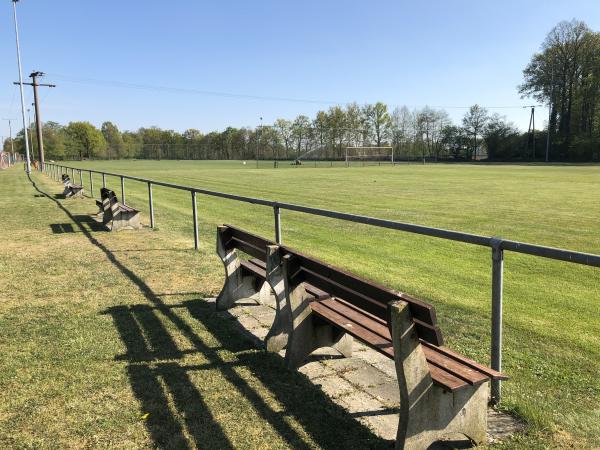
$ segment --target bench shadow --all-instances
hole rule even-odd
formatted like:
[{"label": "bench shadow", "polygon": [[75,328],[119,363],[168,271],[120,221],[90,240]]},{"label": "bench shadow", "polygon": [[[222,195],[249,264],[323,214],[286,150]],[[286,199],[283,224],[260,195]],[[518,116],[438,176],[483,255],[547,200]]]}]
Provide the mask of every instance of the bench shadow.
[{"label": "bench shadow", "polygon": [[61,223],[59,224],[50,224],[50,227],[53,233],[56,234],[71,233],[75,233],[75,229],[71,223]]},{"label": "bench shadow", "polygon": [[[234,448],[224,429],[225,425],[237,435],[244,435],[246,417],[220,424],[191,375],[203,375],[206,370],[214,370],[252,406],[251,411],[269,424],[290,447],[304,449],[317,447],[342,449],[349,448],[389,449],[394,444],[376,436],[365,426],[356,421],[349,413],[329,399],[322,391],[299,372],[288,370],[279,356],[258,350],[252,342],[234,329],[232,321],[216,313],[213,304],[198,299],[177,305],[168,305],[130,268],[117,258],[111,250],[92,235],[92,222],[96,223],[90,216],[75,216],[55,198],[41,190],[29,176],[34,188],[56,204],[80,231],[90,242],[104,253],[106,257],[143,295],[149,303],[138,305],[120,305],[109,308],[103,313],[110,315],[125,347],[125,354],[115,356],[115,361],[127,362],[126,370],[132,390],[140,405],[140,414],[156,448],[209,448],[230,449]],[[207,362],[200,365],[187,365],[184,356],[197,352]],[[203,328],[211,334],[210,342],[206,342],[195,330],[195,326]],[[180,350],[177,344],[183,338],[193,346],[193,350]],[[166,327],[165,322],[180,335],[177,342]],[[225,404],[232,409],[230,416],[236,413],[236,404]],[[194,326],[184,319],[184,315],[190,316]],[[290,423],[290,418],[295,419],[302,427]],[[279,405],[273,405],[272,395]],[[223,350],[229,355],[226,359]]]}]

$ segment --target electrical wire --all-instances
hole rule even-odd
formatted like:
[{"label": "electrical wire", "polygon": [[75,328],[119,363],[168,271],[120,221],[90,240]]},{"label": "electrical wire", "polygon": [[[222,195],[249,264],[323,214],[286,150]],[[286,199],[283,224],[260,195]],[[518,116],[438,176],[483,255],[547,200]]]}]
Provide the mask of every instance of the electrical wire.
[{"label": "electrical wire", "polygon": [[[340,105],[354,103],[349,101],[342,102],[338,101],[271,96],[262,96],[258,95],[215,91],[176,87],[134,83],[114,80],[104,80],[92,78],[81,78],[58,74],[45,74],[48,76],[63,82],[81,84],[130,89],[164,92],[205,95],[209,96],[255,100],[272,101],[295,103],[324,104],[333,105]],[[406,105],[411,108],[427,107],[442,109],[469,109],[472,105],[466,106],[422,105]],[[483,108],[490,109],[521,109],[525,105],[479,105]]]}]

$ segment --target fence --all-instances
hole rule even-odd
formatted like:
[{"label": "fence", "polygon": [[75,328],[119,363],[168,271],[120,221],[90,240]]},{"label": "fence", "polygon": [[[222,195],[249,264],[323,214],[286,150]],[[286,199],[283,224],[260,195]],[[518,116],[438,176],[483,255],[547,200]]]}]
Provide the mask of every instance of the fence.
[{"label": "fence", "polygon": [[[83,184],[83,172],[89,172],[90,193],[93,197],[93,173],[101,174],[103,187],[106,187],[106,176],[112,176],[120,179],[122,201],[125,205],[125,179],[147,183],[151,227],[155,228],[154,210],[152,190],[153,185],[176,189],[190,192],[193,216],[194,248],[199,249],[198,221],[196,195],[201,194],[274,208],[274,235],[277,243],[282,243],[281,222],[281,210],[286,210],[401,231],[487,247],[491,249],[492,290],[491,294],[492,306],[491,341],[491,367],[495,370],[502,371],[502,320],[504,251],[508,251],[595,267],[600,267],[600,255],[591,254],[503,239],[498,237],[490,237],[441,229],[394,221],[315,208],[299,205],[230,194],[171,183],[152,180],[138,177],[47,163],[44,171],[59,182],[63,170],[71,172],[71,179],[75,181],[75,172],[78,172],[80,184]],[[501,398],[501,381],[492,381],[492,403],[498,403]]]}]

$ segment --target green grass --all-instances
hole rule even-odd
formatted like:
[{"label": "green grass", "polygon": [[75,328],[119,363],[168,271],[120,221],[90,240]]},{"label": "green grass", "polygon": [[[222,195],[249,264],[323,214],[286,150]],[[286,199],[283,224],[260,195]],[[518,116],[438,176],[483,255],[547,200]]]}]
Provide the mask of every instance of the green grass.
[{"label": "green grass", "polygon": [[[222,191],[325,208],[600,254],[600,166],[404,165],[393,167],[316,168],[283,166],[278,170],[237,162],[107,161],[72,164]],[[504,408],[527,420],[528,431],[501,447],[528,448],[600,446],[600,379],[600,322],[599,318],[600,273],[597,269],[510,253],[505,256],[505,301],[504,370],[512,379],[504,385]],[[26,362],[52,359],[53,348],[37,348],[55,334],[61,350],[71,337],[67,330],[54,328],[68,317],[83,342],[73,343],[73,359],[47,371],[72,378],[75,366],[88,367],[95,353],[103,374],[121,388],[121,394],[111,394],[130,409],[131,428],[121,416],[93,411],[103,425],[97,434],[105,440],[131,434],[132,444],[151,439],[134,419],[140,411],[130,387],[133,376],[126,373],[127,357],[117,365],[102,358],[123,353],[109,316],[98,316],[98,311],[120,305],[148,304],[148,293],[136,283],[124,297],[117,286],[98,292],[111,273],[126,285],[133,284],[106,255],[79,233],[53,234],[47,227],[54,221],[70,222],[48,199],[32,197],[19,220],[4,217],[2,227],[31,235],[24,241],[9,243],[5,250],[16,262],[7,286],[0,285],[0,293],[15,291],[1,308],[0,329],[11,337],[3,351],[33,351],[22,356]],[[448,346],[487,364],[490,335],[490,250],[485,248],[282,211],[283,239],[289,245],[435,304]],[[218,292],[223,270],[214,255],[215,227],[221,223],[231,223],[267,236],[273,236],[272,211],[268,208],[203,196],[198,197],[202,249],[200,255],[188,250],[193,243],[190,194],[154,187],[157,232],[112,234],[90,231],[91,236],[109,248],[153,292]],[[14,208],[21,200],[12,198],[15,191],[28,188],[23,177],[1,173],[2,210]],[[13,360],[0,375],[4,393],[16,383],[39,375],[29,368],[23,376]],[[126,180],[127,202],[147,212],[146,185]],[[30,392],[20,392],[18,397],[35,405],[35,389],[48,388],[56,382],[35,379]],[[45,274],[32,295],[17,282],[25,278],[31,280],[40,269]],[[61,203],[81,214],[94,211],[93,200]],[[23,415],[17,404],[0,410],[0,421]],[[72,431],[89,445],[95,431],[75,426]],[[37,320],[45,331],[38,336],[19,327]],[[167,313],[162,319],[173,326],[183,341],[190,338]],[[86,263],[70,269],[64,257],[79,258],[84,251]],[[35,176],[42,186],[57,193],[57,185],[41,176]],[[16,428],[26,434],[36,427],[16,420]],[[119,192],[119,179],[107,178],[108,186]],[[53,393],[57,401],[65,398],[60,384]],[[269,438],[248,445],[277,445]],[[74,420],[71,410],[55,421]],[[103,396],[99,401],[115,410],[116,406]],[[32,261],[29,254],[44,255],[40,263]],[[24,308],[22,297],[38,306]],[[226,358],[240,358],[240,353],[230,352]],[[97,175],[94,179],[96,190],[102,183]],[[20,245],[32,246],[26,255]],[[33,225],[23,231],[22,221]],[[209,356],[209,363],[223,364]],[[215,379],[228,378],[221,371]],[[67,291],[68,303],[60,294]],[[73,386],[86,385],[80,379]],[[105,387],[105,380],[94,380]]]}]

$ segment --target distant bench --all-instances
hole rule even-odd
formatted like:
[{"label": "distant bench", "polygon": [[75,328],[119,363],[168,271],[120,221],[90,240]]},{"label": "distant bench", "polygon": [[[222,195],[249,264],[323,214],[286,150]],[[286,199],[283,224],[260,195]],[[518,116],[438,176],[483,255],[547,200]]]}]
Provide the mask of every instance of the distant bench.
[{"label": "distant bench", "polygon": [[73,184],[70,178],[67,174],[62,174],[62,181],[65,187],[63,194],[66,198],[75,197],[83,197],[83,186],[79,185]]},{"label": "distant bench", "polygon": [[[217,251],[223,262],[226,274],[225,286],[217,298],[217,309],[230,308],[236,300],[258,294],[259,301],[265,302],[272,291],[275,295],[276,317],[266,339],[267,349],[273,352],[286,348],[285,359],[288,366],[294,368],[300,366],[311,352],[321,347],[334,347],[344,356],[351,356],[353,336],[395,362],[401,398],[399,425],[396,444],[397,448],[416,449],[427,448],[430,444],[447,436],[459,433],[478,443],[484,442],[486,438],[489,383],[490,379],[505,380],[506,376],[445,348],[433,306],[406,294],[390,290],[345,271],[240,229],[225,225],[217,228]],[[248,261],[238,258],[237,249],[253,257]]]},{"label": "distant bench", "polygon": [[118,202],[118,198],[114,191],[105,188],[101,188],[101,201],[96,201],[96,204],[101,208],[103,224],[107,226],[112,231],[118,231],[124,229],[138,229],[142,227],[140,220],[140,211]]},{"label": "distant bench", "polygon": [[111,191],[110,189],[103,187],[100,190],[101,198],[100,200],[96,200],[96,205],[98,206],[99,210],[98,215],[103,214],[108,210],[110,206],[109,201],[109,194]]}]

